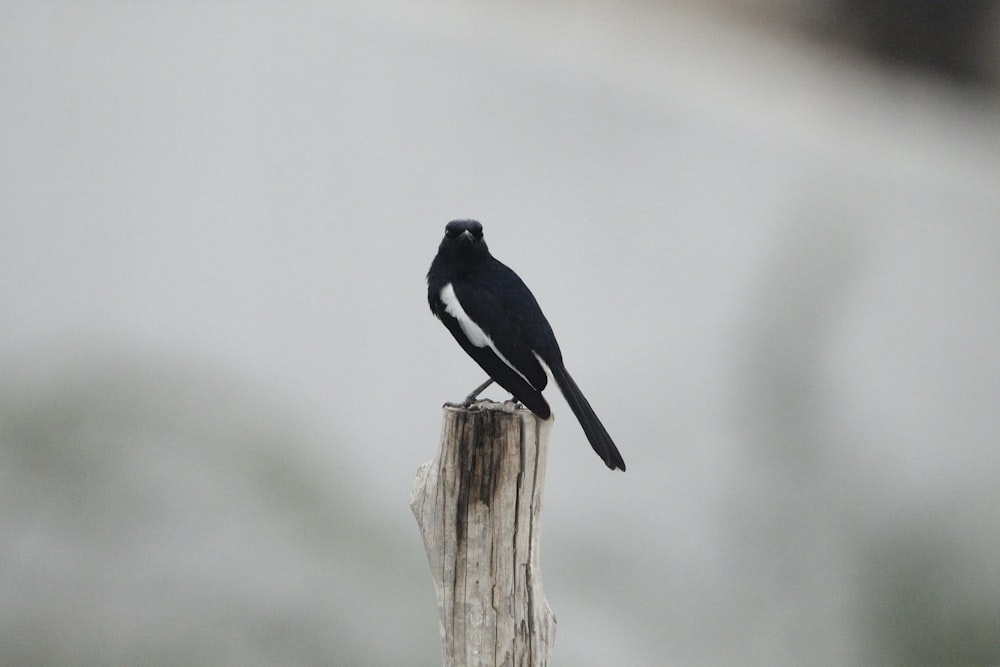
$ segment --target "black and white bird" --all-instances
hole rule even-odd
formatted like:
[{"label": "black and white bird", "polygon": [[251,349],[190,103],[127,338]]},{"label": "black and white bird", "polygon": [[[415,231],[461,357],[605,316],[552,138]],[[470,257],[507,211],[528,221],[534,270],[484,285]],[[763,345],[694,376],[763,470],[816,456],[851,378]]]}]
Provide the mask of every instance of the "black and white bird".
[{"label": "black and white bird", "polygon": [[427,275],[429,308],[443,323],[462,347],[491,377],[465,400],[469,403],[494,380],[541,419],[548,419],[552,411],[541,393],[547,383],[546,366],[581,425],[593,448],[610,469],[625,470],[625,464],[611,437],[565,367],[560,349],[552,330],[530,290],[512,270],[492,256],[483,237],[483,226],[475,220],[456,220],[447,224],[444,237]]}]

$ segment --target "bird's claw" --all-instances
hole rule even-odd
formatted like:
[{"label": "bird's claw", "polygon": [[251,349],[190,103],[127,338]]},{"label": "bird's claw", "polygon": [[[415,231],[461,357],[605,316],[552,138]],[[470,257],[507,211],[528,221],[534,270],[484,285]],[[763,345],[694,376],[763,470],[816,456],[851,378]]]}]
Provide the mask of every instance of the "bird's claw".
[{"label": "bird's claw", "polygon": [[494,382],[493,378],[488,378],[487,380],[473,390],[464,400],[464,406],[468,407],[478,400],[478,395]]}]

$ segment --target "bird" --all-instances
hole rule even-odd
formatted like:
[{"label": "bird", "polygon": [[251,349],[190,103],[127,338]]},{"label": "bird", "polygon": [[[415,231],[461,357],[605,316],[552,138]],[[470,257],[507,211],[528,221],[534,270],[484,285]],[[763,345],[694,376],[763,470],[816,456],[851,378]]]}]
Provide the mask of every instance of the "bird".
[{"label": "bird", "polygon": [[562,354],[552,329],[531,291],[515,272],[492,255],[484,238],[482,224],[475,220],[454,220],[446,224],[444,236],[427,273],[428,299],[431,312],[441,321],[468,355],[486,372],[490,378],[466,397],[464,405],[469,406],[480,393],[494,381],[542,420],[551,417],[550,406],[542,394],[548,382],[547,368],[579,422],[593,449],[611,470],[626,470],[624,460],[611,437],[564,365]]}]

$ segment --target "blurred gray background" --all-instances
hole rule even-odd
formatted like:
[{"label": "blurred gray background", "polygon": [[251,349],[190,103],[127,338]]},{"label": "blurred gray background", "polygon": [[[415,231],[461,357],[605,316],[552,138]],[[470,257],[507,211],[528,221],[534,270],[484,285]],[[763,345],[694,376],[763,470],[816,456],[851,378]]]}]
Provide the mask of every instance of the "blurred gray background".
[{"label": "blurred gray background", "polygon": [[994,2],[591,2],[261,3],[3,2],[0,13],[0,665],[437,665],[440,661],[434,592],[408,498],[414,473],[437,449],[442,402],[462,398],[483,377],[427,309],[424,276],[448,219],[469,216],[483,221],[492,250],[531,285],[560,339],[568,365],[619,444],[630,470],[612,475],[594,454],[556,391],[542,544],[544,587],[557,617],[555,665],[693,665],[1000,664],[1000,15]]}]

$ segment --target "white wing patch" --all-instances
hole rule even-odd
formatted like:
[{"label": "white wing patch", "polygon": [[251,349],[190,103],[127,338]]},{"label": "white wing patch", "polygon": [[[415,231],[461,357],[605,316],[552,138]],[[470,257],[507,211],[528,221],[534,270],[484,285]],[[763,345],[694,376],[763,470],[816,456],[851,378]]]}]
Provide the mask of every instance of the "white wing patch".
[{"label": "white wing patch", "polygon": [[522,373],[505,358],[496,347],[489,335],[475,322],[467,314],[459,301],[451,283],[447,283],[441,290],[439,295],[447,313],[458,321],[463,332],[470,342],[477,347],[489,347],[500,360],[524,379],[529,386],[533,386]]},{"label": "white wing patch", "polygon": [[496,351],[492,340],[466,313],[458,300],[451,283],[447,283],[441,290],[440,297],[445,307],[446,312],[458,321],[463,332],[472,344],[478,347],[489,347]]}]

